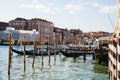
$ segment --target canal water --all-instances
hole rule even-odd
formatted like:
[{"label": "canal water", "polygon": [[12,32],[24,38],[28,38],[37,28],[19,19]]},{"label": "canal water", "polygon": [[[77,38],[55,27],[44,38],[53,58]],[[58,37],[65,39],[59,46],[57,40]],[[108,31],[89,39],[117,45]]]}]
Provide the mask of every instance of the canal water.
[{"label": "canal water", "polygon": [[[8,46],[0,46],[0,80],[109,80],[108,70],[107,66],[103,65],[98,65],[95,60],[92,60],[92,56],[91,55],[87,55],[87,59],[85,63],[83,60],[83,58],[82,56],[76,59],[76,63],[75,61],[74,63],[72,58],[67,58],[62,55],[57,55],[56,58],[56,63],[54,60],[54,56],[51,56],[51,62],[49,66],[48,64],[48,56],[44,56],[44,64],[43,68],[41,64],[42,58],[41,56],[37,56],[35,59],[35,67],[36,68],[32,69],[32,65],[33,57],[31,56],[26,56],[26,71],[24,74],[24,68],[23,57],[24,56],[13,53],[12,60],[11,69],[11,73],[9,77],[8,74]],[[27,47],[29,47],[28,45]]]}]

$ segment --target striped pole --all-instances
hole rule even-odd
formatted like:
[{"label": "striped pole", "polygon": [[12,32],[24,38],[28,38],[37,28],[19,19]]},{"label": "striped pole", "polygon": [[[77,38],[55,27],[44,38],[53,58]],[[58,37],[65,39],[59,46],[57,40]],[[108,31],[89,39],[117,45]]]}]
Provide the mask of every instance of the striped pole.
[{"label": "striped pole", "polygon": [[109,70],[110,80],[114,80],[117,79],[115,80],[120,80],[120,37],[116,37],[115,39],[115,37],[109,41]]}]

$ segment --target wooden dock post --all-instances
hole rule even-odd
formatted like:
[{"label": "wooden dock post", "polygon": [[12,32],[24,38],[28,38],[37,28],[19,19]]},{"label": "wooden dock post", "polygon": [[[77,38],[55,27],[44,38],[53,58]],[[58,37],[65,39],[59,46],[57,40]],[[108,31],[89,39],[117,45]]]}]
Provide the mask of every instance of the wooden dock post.
[{"label": "wooden dock post", "polygon": [[56,35],[54,38],[54,66],[56,62],[56,48],[57,44]]},{"label": "wooden dock post", "polygon": [[80,44],[79,35],[77,35],[77,50],[80,50]]},{"label": "wooden dock post", "polygon": [[42,38],[42,68],[44,64],[44,59],[43,61],[44,57],[44,35]]},{"label": "wooden dock post", "polygon": [[83,55],[84,63],[86,60],[86,54]]},{"label": "wooden dock post", "polygon": [[25,58],[26,54],[26,37],[24,37],[24,74],[26,70],[26,56]]},{"label": "wooden dock post", "polygon": [[35,59],[36,47],[36,41],[34,41],[34,49],[33,60],[32,67],[34,70],[34,65]]},{"label": "wooden dock post", "polygon": [[[62,35],[60,35],[60,52],[62,49]],[[61,59],[61,53],[59,54],[60,56],[60,61]]]},{"label": "wooden dock post", "polygon": [[72,48],[74,44],[74,38],[72,34]]},{"label": "wooden dock post", "polygon": [[73,57],[73,62],[76,62],[76,53]]},{"label": "wooden dock post", "polygon": [[50,65],[50,58],[51,60],[50,55],[50,37],[48,35],[48,57],[49,57],[48,61],[48,65]]},{"label": "wooden dock post", "polygon": [[11,34],[9,34],[9,47],[8,60],[8,74],[10,77],[10,73],[11,61]]},{"label": "wooden dock post", "polygon": [[41,42],[40,38],[41,40],[40,36],[38,42],[38,46],[39,56],[40,54],[41,46]]},{"label": "wooden dock post", "polygon": [[93,52],[92,57],[93,55],[93,60],[95,60],[95,54]]}]

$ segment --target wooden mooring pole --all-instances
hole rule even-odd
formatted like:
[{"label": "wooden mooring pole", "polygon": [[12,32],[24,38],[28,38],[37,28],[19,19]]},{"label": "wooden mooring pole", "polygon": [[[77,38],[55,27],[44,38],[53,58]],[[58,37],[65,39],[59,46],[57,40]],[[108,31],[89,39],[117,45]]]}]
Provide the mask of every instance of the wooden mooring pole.
[{"label": "wooden mooring pole", "polygon": [[[62,35],[60,35],[60,50],[62,50],[62,43],[63,39],[62,41]],[[59,54],[60,56],[60,61],[61,59],[61,53]]]},{"label": "wooden mooring pole", "polygon": [[44,35],[42,38],[42,68],[44,64],[44,59],[43,61],[44,57]]},{"label": "wooden mooring pole", "polygon": [[92,57],[93,55],[93,60],[95,60],[95,54],[93,52]]},{"label": "wooden mooring pole", "polygon": [[35,59],[36,47],[36,41],[34,41],[34,49],[33,60],[32,67],[34,70],[34,65]]},{"label": "wooden mooring pole", "polygon": [[50,55],[50,37],[48,35],[48,54],[49,58],[48,61],[48,65],[50,65],[50,58],[51,60]]},{"label": "wooden mooring pole", "polygon": [[26,56],[25,58],[26,54],[26,37],[24,37],[24,74],[26,70]]},{"label": "wooden mooring pole", "polygon": [[39,55],[40,56],[41,45],[41,41],[39,37],[38,43],[38,47]]},{"label": "wooden mooring pole", "polygon": [[11,34],[9,34],[9,47],[8,60],[8,74],[10,77],[10,73],[11,61]]},{"label": "wooden mooring pole", "polygon": [[54,38],[54,66],[56,63],[56,50],[57,44],[56,35]]},{"label": "wooden mooring pole", "polygon": [[84,63],[86,60],[86,54],[83,55]]}]

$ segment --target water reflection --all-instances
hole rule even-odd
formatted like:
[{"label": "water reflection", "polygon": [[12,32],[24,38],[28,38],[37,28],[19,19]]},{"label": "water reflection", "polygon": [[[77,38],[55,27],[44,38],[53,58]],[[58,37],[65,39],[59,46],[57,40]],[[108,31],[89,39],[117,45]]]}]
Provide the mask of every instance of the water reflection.
[{"label": "water reflection", "polygon": [[106,65],[100,64],[102,65],[96,64],[95,64],[93,68],[95,73],[99,73],[108,74],[108,66]]}]

